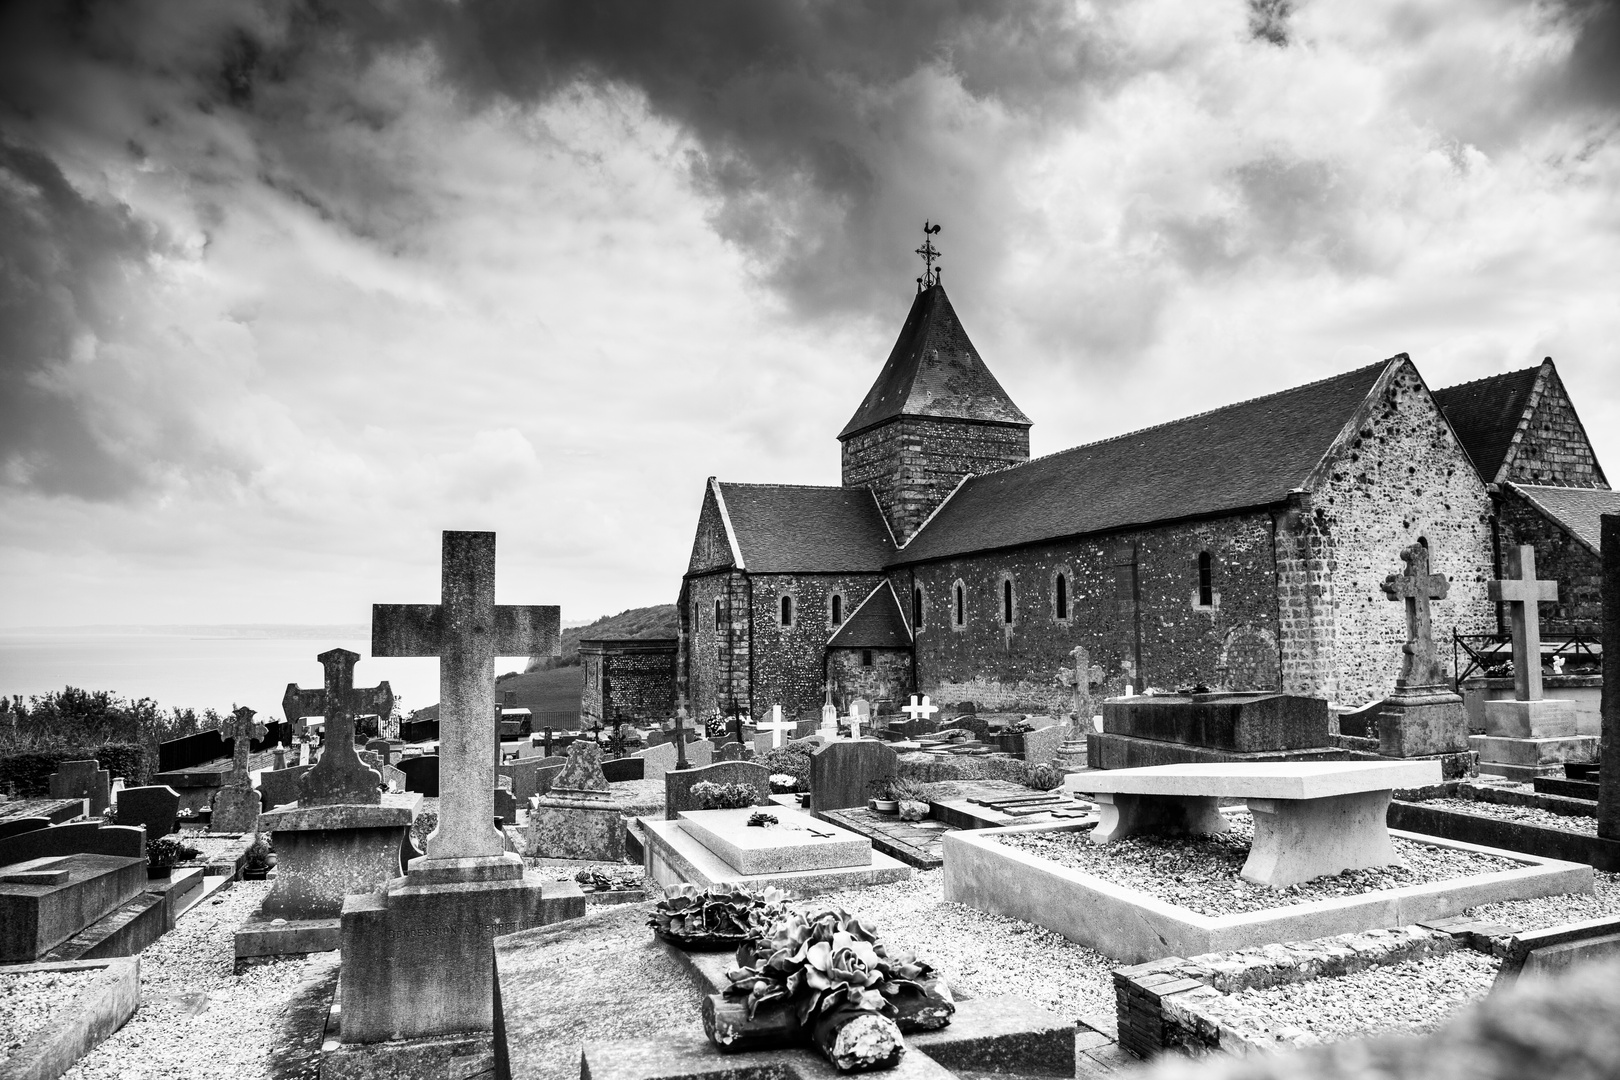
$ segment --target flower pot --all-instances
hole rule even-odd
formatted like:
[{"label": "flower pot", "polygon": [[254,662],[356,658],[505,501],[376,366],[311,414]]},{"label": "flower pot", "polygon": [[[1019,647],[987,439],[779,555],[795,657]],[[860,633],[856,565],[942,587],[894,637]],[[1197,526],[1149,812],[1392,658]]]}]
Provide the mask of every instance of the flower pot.
[{"label": "flower pot", "polygon": [[870,809],[877,813],[892,814],[897,812],[898,806],[898,801],[891,799],[873,799],[869,801]]}]

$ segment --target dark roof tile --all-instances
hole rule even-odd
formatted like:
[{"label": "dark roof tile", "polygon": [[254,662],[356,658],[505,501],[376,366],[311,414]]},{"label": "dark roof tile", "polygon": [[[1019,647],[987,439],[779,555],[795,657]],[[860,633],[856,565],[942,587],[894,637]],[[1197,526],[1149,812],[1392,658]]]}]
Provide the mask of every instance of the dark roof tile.
[{"label": "dark roof tile", "polygon": [[746,570],[753,573],[880,572],[895,550],[887,527],[871,490],[864,488],[718,483]]},{"label": "dark roof tile", "polygon": [[1601,515],[1620,514],[1620,492],[1605,489],[1575,488],[1511,483],[1506,486],[1522,495],[1533,505],[1595,554],[1601,553]]},{"label": "dark roof tile", "polygon": [[1410,362],[1404,355],[1318,382],[1029,461],[1001,471],[968,478],[899,554],[897,564],[1279,503],[1291,490],[1302,487],[1390,364]]},{"label": "dark roof tile", "polygon": [[912,645],[912,636],[900,610],[896,596],[888,582],[884,582],[871,592],[829,640],[828,647],[889,648],[903,648]]},{"label": "dark roof tile", "polygon": [[1433,391],[1433,396],[1484,482],[1495,482],[1523,417],[1541,366],[1496,375]]}]

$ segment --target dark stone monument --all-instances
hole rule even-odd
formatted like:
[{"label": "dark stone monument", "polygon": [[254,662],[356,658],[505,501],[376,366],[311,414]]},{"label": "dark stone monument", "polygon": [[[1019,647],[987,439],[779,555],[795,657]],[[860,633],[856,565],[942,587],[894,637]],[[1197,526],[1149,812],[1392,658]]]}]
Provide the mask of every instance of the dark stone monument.
[{"label": "dark stone monument", "polygon": [[259,782],[263,805],[268,810],[297,801],[299,796],[298,780],[314,766],[308,765],[295,765],[281,770],[265,770],[260,773]]},{"label": "dark stone monument", "polygon": [[0,867],[36,859],[81,854],[94,854],[130,858],[144,858],[145,833],[139,828],[125,825],[107,826],[97,822],[72,822],[17,834],[0,841]]},{"label": "dark stone monument", "polygon": [[1599,777],[1599,794],[1596,817],[1599,837],[1620,841],[1620,515],[1602,515],[1601,520],[1600,547],[1602,559],[1601,593],[1603,648],[1602,661],[1603,681],[1601,695],[1602,738]]},{"label": "dark stone monument", "polygon": [[120,825],[145,827],[147,837],[154,838],[165,836],[176,831],[181,796],[166,784],[123,789],[117,805],[117,819]]},{"label": "dark stone monument", "polygon": [[405,777],[405,787],[407,791],[418,793],[428,797],[439,797],[439,757],[435,755],[421,755],[412,757],[401,758],[398,767]]},{"label": "dark stone monument", "polygon": [[522,758],[499,766],[499,775],[511,778],[511,790],[518,802],[526,804],[531,796],[542,794],[550,784],[549,777],[543,785],[539,775],[543,770],[554,769],[559,771],[566,759],[561,757]]},{"label": "dark stone monument", "polygon": [[733,741],[722,743],[714,753],[713,760],[717,762],[754,760],[755,754],[753,747],[747,744]]},{"label": "dark stone monument", "polygon": [[702,809],[691,795],[691,788],[700,782],[706,781],[717,784],[739,783],[752,785],[756,790],[756,805],[767,805],[770,801],[769,773],[765,766],[749,761],[730,761],[681,770],[672,770],[665,773],[666,819],[676,819],[681,811]]},{"label": "dark stone monument", "polygon": [[615,759],[604,760],[602,764],[603,772],[609,783],[629,782],[643,779],[645,771],[645,763],[640,757],[628,757]]},{"label": "dark stone monument", "polygon": [[229,833],[249,833],[257,831],[261,809],[260,792],[252,786],[248,771],[251,742],[266,735],[266,725],[255,721],[255,710],[243,706],[237,708],[219,729],[222,737],[234,740],[235,749],[232,769],[226,783],[212,797],[211,831]]},{"label": "dark stone monument", "polygon": [[[295,683],[288,683],[282,703],[289,727],[297,734],[303,734],[302,719],[311,716],[320,716],[327,720],[325,738],[330,744],[333,734],[327,708],[332,699],[330,686],[314,689],[302,689]],[[389,683],[385,680],[370,688],[357,688],[352,685],[353,660],[348,663],[349,683],[344,701],[350,717],[349,728],[352,742],[353,716],[376,714],[379,731],[386,728],[393,712],[394,700]],[[332,650],[316,658],[332,673],[325,657],[347,650]],[[358,654],[346,653],[357,661]],[[437,737],[436,730],[430,737]]]},{"label": "dark stone monument", "polygon": [[99,762],[93,759],[60,762],[55,773],[49,777],[49,794],[52,799],[66,799],[85,798],[88,803],[88,815],[99,816],[108,805],[110,789],[110,773],[100,768]]},{"label": "dark stone monument", "polygon": [[864,739],[856,741],[836,741],[820,747],[810,754],[810,793],[809,808],[816,812],[864,806],[872,795],[872,789],[880,781],[893,777],[898,768],[898,755],[886,744],[875,739]]},{"label": "dark stone monument", "polygon": [[517,816],[518,800],[510,789],[498,788],[495,793],[495,818],[503,825],[517,825]]},{"label": "dark stone monument", "polygon": [[1096,768],[1115,769],[1168,764],[1331,759],[1349,756],[1331,745],[1329,708],[1326,700],[1292,695],[1254,692],[1157,695],[1112,699],[1102,703],[1103,731],[1086,733],[1089,765]]},{"label": "dark stone monument", "polygon": [[1379,753],[1384,756],[1406,758],[1462,753],[1468,750],[1468,725],[1461,698],[1448,687],[1446,673],[1433,641],[1430,602],[1447,597],[1450,585],[1445,575],[1430,572],[1428,547],[1419,542],[1400,553],[1406,569],[1401,573],[1388,575],[1381,587],[1388,599],[1405,604],[1408,636],[1394,694],[1385,700],[1378,714]]}]

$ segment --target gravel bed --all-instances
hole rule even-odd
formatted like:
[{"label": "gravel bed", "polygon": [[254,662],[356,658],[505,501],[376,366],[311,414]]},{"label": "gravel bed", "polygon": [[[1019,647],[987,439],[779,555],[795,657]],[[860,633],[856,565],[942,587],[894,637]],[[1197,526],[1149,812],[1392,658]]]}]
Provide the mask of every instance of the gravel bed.
[{"label": "gravel bed", "polygon": [[1593,836],[1597,835],[1597,821],[1595,817],[1584,815],[1565,815],[1538,808],[1468,799],[1448,798],[1434,798],[1415,803],[1421,806],[1430,806],[1446,810],[1457,811],[1526,824],[1580,833]]},{"label": "gravel bed", "polygon": [[1620,916],[1620,874],[1594,871],[1594,892],[1590,894],[1572,894],[1502,902],[1480,906],[1471,910],[1474,916],[1513,927],[1521,931],[1540,929],[1591,919]]},{"label": "gravel bed", "polygon": [[0,973],[0,1063],[2,1063],[33,1034],[46,1026],[54,1014],[69,1003],[86,986],[104,972],[100,970],[14,973]]},{"label": "gravel bed", "polygon": [[912,952],[939,970],[948,983],[976,997],[1017,995],[1069,1018],[1114,1017],[1115,997],[1111,973],[1118,963],[1037,925],[943,901],[942,870],[916,871],[910,879],[793,902],[802,909],[819,904],[836,905],[875,924],[881,939],[891,952]]},{"label": "gravel bed", "polygon": [[1375,1033],[1430,1031],[1457,1009],[1487,996],[1501,961],[1468,948],[1447,954],[1367,969],[1353,974],[1243,992],[1208,1001],[1201,1010],[1251,1031],[1259,1017],[1266,1032],[1291,1039],[1305,1033],[1325,1042]]},{"label": "gravel bed", "polygon": [[257,1077],[267,1075],[283,1044],[281,1011],[310,974],[331,961],[325,954],[275,960],[234,976],[234,931],[262,904],[270,882],[237,882],[224,892],[186,912],[174,929],[141,952],[141,1004],[132,1019],[63,1075],[68,1080],[161,1080],[197,1077]]},{"label": "gravel bed", "polygon": [[1227,815],[1232,827],[1227,833],[1210,836],[1182,837],[1131,836],[1106,845],[1093,845],[1087,831],[1010,834],[995,837],[998,842],[1211,917],[1273,909],[1327,899],[1514,869],[1523,865],[1501,857],[1392,838],[1400,862],[1391,866],[1349,871],[1278,889],[1244,880],[1238,875],[1252,847],[1253,825],[1247,814]]}]

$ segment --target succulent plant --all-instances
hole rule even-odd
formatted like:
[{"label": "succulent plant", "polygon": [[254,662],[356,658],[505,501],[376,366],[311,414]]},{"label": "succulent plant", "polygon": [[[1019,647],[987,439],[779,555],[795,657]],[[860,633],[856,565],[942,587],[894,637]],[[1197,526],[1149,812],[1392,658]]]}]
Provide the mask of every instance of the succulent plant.
[{"label": "succulent plant", "polygon": [[1063,772],[1047,762],[1039,762],[1029,770],[1028,779],[1028,786],[1039,791],[1046,791],[1053,790],[1061,786],[1065,780]]},{"label": "succulent plant", "polygon": [[732,883],[717,883],[702,889],[686,883],[665,886],[665,897],[653,908],[648,924],[662,934],[690,937],[749,934],[762,934],[782,909],[783,897],[779,889],[770,886],[758,893]]}]

